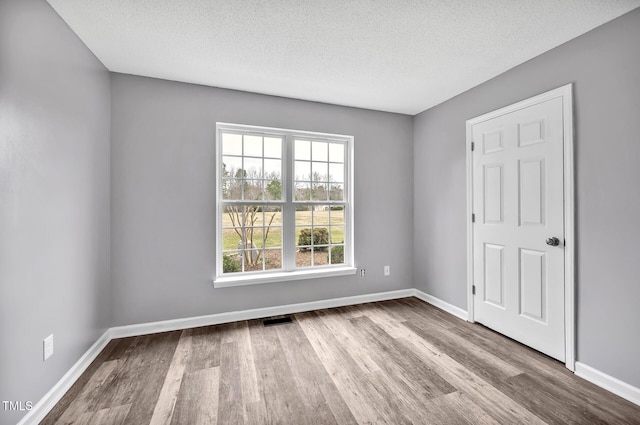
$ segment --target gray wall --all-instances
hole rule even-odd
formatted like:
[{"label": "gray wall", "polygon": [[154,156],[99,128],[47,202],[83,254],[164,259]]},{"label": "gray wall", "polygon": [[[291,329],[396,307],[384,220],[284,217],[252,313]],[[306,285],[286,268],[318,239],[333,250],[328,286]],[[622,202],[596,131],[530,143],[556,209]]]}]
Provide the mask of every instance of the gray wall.
[{"label": "gray wall", "polygon": [[574,96],[577,233],[577,360],[640,388],[640,368],[636,365],[640,355],[640,310],[637,305],[640,298],[640,189],[640,47],[640,8],[505,73],[449,101],[416,116],[414,124],[414,192],[415,240],[414,275],[417,288],[466,310],[466,218],[465,120],[568,83],[574,83]]},{"label": "gray wall", "polygon": [[[280,305],[407,288],[413,285],[411,248],[413,218],[412,117],[240,92],[112,73],[112,242],[113,326]],[[214,289],[210,281],[215,274],[216,242],[215,225],[215,127],[216,121],[346,134],[355,136],[355,248],[357,266],[367,268],[367,277],[354,276]],[[383,277],[384,264],[391,265],[392,277]]]},{"label": "gray wall", "polygon": [[[37,402],[70,368],[110,325],[109,228],[109,152],[110,93],[108,72],[45,1],[36,0],[1,0],[0,5],[0,400]],[[42,339],[54,333],[55,354],[44,363],[42,357]],[[0,424],[15,424],[25,412],[6,412],[0,405]]]}]

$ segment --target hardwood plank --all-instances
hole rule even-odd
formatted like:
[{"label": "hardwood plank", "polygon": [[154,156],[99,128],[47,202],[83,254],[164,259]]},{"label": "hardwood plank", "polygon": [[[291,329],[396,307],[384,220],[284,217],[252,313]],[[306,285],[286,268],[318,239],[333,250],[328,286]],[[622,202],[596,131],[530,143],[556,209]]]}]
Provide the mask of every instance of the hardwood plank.
[{"label": "hardwood plank", "polygon": [[131,386],[126,388],[132,392],[124,392],[117,395],[124,396],[131,402],[131,408],[123,424],[132,425],[148,424],[153,414],[161,390],[182,331],[174,331],[143,337],[151,340],[144,350],[135,352],[130,356],[131,365],[126,370],[129,379],[133,381]]},{"label": "hardwood plank", "polygon": [[247,404],[260,401],[260,392],[258,386],[258,377],[255,365],[255,357],[253,345],[251,339],[248,323],[247,321],[239,323],[237,335],[238,351],[243,354],[239,356],[239,365],[240,377],[242,385],[242,397],[243,403]]},{"label": "hardwood plank", "polygon": [[389,391],[379,380],[379,375],[375,375],[375,372],[364,373],[350,355],[350,347],[344,347],[337,340],[329,328],[324,324],[324,320],[317,320],[319,316],[313,312],[295,315],[304,332],[356,419],[360,423],[390,423],[401,424],[410,422],[398,408],[397,402]]},{"label": "hardwood plank", "polygon": [[391,319],[389,315],[386,313],[387,309],[371,309],[369,308],[363,311],[363,316],[369,318],[369,319],[393,338],[402,337],[408,329],[402,324],[407,321],[400,315],[396,314],[394,319]]},{"label": "hardwood plank", "polygon": [[87,412],[93,413],[88,409],[90,400],[99,397],[109,376],[118,368],[119,360],[113,360],[101,364],[98,368],[91,376],[80,392],[74,394],[74,398],[65,410],[54,423],[60,425],[72,424],[76,418]]},{"label": "hardwood plank", "polygon": [[385,302],[374,302],[372,303],[366,304],[367,312],[371,312],[373,314],[381,315],[385,317],[389,320],[397,322],[402,322],[406,320],[406,319],[402,313],[403,309],[388,307],[392,304]]},{"label": "hardwood plank", "polygon": [[242,401],[242,391],[240,377],[238,372],[239,366],[239,362],[238,343],[230,340],[221,344],[221,356],[218,411],[218,422],[222,424],[244,424],[244,417]]},{"label": "hardwood plank", "polygon": [[[342,398],[349,407],[358,423],[384,423],[376,408],[376,404],[370,402],[366,389],[359,384],[357,376],[353,376],[351,371],[359,369],[353,361],[349,361],[350,355],[336,351],[336,347],[332,347],[332,343],[337,344],[332,334],[314,313],[301,313],[295,315],[296,319],[324,367],[331,377]],[[374,406],[369,409],[369,405]]]},{"label": "hardwood plank", "polygon": [[475,323],[462,322],[458,326],[450,328],[450,332],[475,345],[485,351],[492,354],[497,357],[501,358],[523,372],[530,372],[543,373],[551,375],[563,375],[569,377],[574,376],[563,364],[528,347],[511,339],[497,333],[479,324]]},{"label": "hardwood plank", "polygon": [[425,423],[447,425],[489,425],[498,424],[498,422],[479,408],[467,397],[463,394],[459,392],[453,392],[428,401],[426,407],[420,414],[420,423]]},{"label": "hardwood plank", "polygon": [[238,329],[240,325],[240,322],[232,322],[234,323],[229,323],[217,325],[221,332],[221,344],[228,343],[237,342],[239,333]]},{"label": "hardwood plank", "polygon": [[492,354],[463,338],[459,336],[441,328],[437,325],[431,325],[423,321],[418,324],[411,320],[402,324],[424,339],[428,341],[442,352],[445,353],[489,382],[499,382],[503,379],[521,374],[523,371],[516,368],[503,359]]},{"label": "hardwood plank", "polygon": [[459,324],[462,320],[443,311],[423,301],[413,298],[404,298],[391,301],[385,304],[385,308],[395,310],[400,309],[400,314],[405,320],[416,319],[433,325],[437,325],[444,329],[449,329]]},{"label": "hardwood plank", "polygon": [[221,338],[223,331],[220,325],[215,325],[196,328],[192,329],[192,351],[184,373],[190,373],[202,369],[207,369],[220,366],[220,358]]},{"label": "hardwood plank", "polygon": [[560,363],[477,324],[469,324],[417,299],[402,299],[296,314],[293,323],[266,328],[257,320],[113,340],[108,345],[41,423],[47,424],[128,424],[143,425],[151,423],[192,424],[353,424],[357,423],[418,424],[518,424],[567,423],[640,424],[640,407],[633,404],[575,376]]},{"label": "hardwood plank", "polygon": [[539,418],[490,384],[447,355],[442,353],[434,355],[439,350],[420,337],[414,338],[403,338],[397,339],[406,344],[411,344],[417,354],[427,366],[436,370],[439,375],[453,386],[473,399],[478,406],[500,423],[518,423],[539,424],[543,423]]},{"label": "hardwood plank", "polygon": [[95,407],[89,410],[96,411],[101,409],[123,405],[130,404],[132,395],[138,381],[134,379],[137,374],[137,370],[141,365],[142,353],[145,353],[153,338],[150,336],[136,337],[129,341],[129,344],[122,346],[123,350],[117,354],[120,359],[119,366],[105,383],[100,397],[90,401]]},{"label": "hardwood plank", "polygon": [[97,370],[106,362],[109,361],[112,353],[118,346],[118,340],[111,340],[103,350],[89,366],[85,371],[71,387],[64,396],[45,417],[41,422],[41,425],[50,425],[55,424],[69,407],[72,402],[79,397],[84,388]]},{"label": "hardwood plank", "polygon": [[589,403],[585,403],[573,394],[547,381],[528,374],[523,374],[506,380],[499,386],[500,390],[548,423],[583,424],[581,423],[635,424],[640,423],[640,416],[630,421],[618,412],[595,408]]},{"label": "hardwood plank", "polygon": [[442,409],[446,412],[455,412],[465,419],[470,425],[492,425],[500,423],[482,409],[469,397],[465,394],[460,392],[456,392],[445,395],[441,398],[445,404]]},{"label": "hardwood plank", "polygon": [[191,330],[184,330],[181,335],[176,348],[168,370],[150,421],[150,425],[167,425],[171,423],[173,413],[175,405],[182,382],[183,376],[192,351],[192,343]]},{"label": "hardwood plank", "polygon": [[307,424],[314,422],[309,422],[309,417],[313,412],[308,411],[303,402],[290,368],[286,361],[284,352],[278,336],[277,328],[284,325],[269,327],[264,327],[260,321],[252,321],[249,326],[251,337],[255,350],[256,368],[259,374],[260,388],[261,386],[260,399],[265,402],[266,423]]},{"label": "hardwood plank", "polygon": [[130,354],[132,350],[137,344],[141,339],[138,337],[127,337],[125,338],[121,338],[110,341],[110,344],[113,344],[113,348],[110,353],[106,360],[107,361],[115,360],[120,359],[126,359]]},{"label": "hardwood plank", "polygon": [[319,310],[316,313],[322,320],[325,325],[331,332],[339,344],[348,347],[353,360],[364,373],[369,373],[381,370],[380,367],[371,357],[369,349],[361,344],[354,341],[354,336],[345,326],[347,322],[332,310]]},{"label": "hardwood plank", "polygon": [[359,305],[354,305],[352,306],[345,306],[336,308],[335,311],[339,314],[346,319],[349,319],[362,316],[363,312],[360,310]]},{"label": "hardwood plank", "polygon": [[121,425],[129,412],[131,404],[102,409],[96,412],[88,412],[82,415],[78,420],[74,422],[74,425]]},{"label": "hardwood plank", "polygon": [[578,399],[581,405],[595,406],[614,418],[620,415],[626,418],[638,408],[635,404],[613,395],[607,391],[591,383],[576,377],[573,373],[566,369],[563,364],[517,342],[503,336],[479,324],[471,324],[465,322],[451,331],[491,353],[504,359],[534,377],[538,377],[549,383],[553,388],[561,389],[566,394]]},{"label": "hardwood plank", "polygon": [[[275,327],[288,365],[301,398],[308,412],[313,412],[313,424],[339,424],[333,412],[337,412],[343,423],[355,423],[355,419],[342,399],[317,355],[296,320],[289,324]],[[334,405],[332,407],[324,394],[329,394]]]},{"label": "hardwood plank", "polygon": [[351,410],[338,390],[332,380],[330,383],[318,386],[322,394],[337,423],[341,425],[354,425],[358,423]]},{"label": "hardwood plank", "polygon": [[359,332],[363,337],[369,341],[372,354],[377,362],[381,365],[386,374],[398,380],[413,394],[420,394],[427,398],[432,398],[456,391],[454,387],[440,376],[432,369],[428,368],[414,352],[398,342],[372,322],[369,317],[362,317],[349,320],[354,326],[355,332]]},{"label": "hardwood plank", "polygon": [[218,422],[218,414],[220,371],[220,366],[207,369],[199,369],[193,372],[186,373],[183,378],[182,383],[175,406],[171,424],[174,425],[181,425],[185,424],[194,425],[216,425]]}]

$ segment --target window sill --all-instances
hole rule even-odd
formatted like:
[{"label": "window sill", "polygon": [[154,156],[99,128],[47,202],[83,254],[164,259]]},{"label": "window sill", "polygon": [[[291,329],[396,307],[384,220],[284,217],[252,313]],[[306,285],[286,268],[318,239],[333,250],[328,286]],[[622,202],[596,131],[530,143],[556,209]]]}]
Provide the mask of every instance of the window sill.
[{"label": "window sill", "polygon": [[231,276],[219,277],[213,280],[213,284],[214,288],[219,288],[268,283],[310,279],[352,275],[357,272],[357,268],[353,267],[338,267],[317,270],[308,270],[289,272],[277,272],[257,275]]}]

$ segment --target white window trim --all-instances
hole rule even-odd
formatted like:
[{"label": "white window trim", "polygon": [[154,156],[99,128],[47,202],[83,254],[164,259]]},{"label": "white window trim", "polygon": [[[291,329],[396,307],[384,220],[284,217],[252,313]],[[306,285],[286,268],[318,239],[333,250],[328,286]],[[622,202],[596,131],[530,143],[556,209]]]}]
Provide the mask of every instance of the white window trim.
[{"label": "white window trim", "polygon": [[[213,280],[214,287],[219,288],[246,285],[351,275],[356,273],[354,249],[354,170],[353,164],[354,158],[354,140],[353,136],[268,127],[253,126],[218,122],[216,127],[215,151],[216,155],[216,275]],[[344,264],[318,266],[293,270],[291,262],[296,260],[284,257],[285,249],[289,252],[295,249],[295,231],[291,228],[287,229],[283,221],[283,270],[248,272],[229,274],[223,275],[222,270],[222,255],[218,255],[222,247],[222,224],[220,219],[223,207],[221,189],[221,185],[219,181],[219,171],[222,161],[221,139],[220,134],[224,131],[236,132],[249,131],[266,135],[276,135],[283,136],[287,139],[294,137],[303,137],[307,139],[325,139],[344,141],[347,145],[345,163],[345,202],[347,206],[345,210],[345,227]],[[293,162],[293,143],[285,143],[285,147],[282,160],[284,165],[282,181],[282,186],[285,199],[282,204],[284,216],[286,209],[290,215],[295,207],[292,199],[293,193]],[[295,221],[291,221],[291,226],[295,227]]]},{"label": "white window trim", "polygon": [[213,282],[215,288],[250,285],[256,284],[304,280],[315,278],[322,278],[352,275],[358,271],[356,267],[335,266],[330,268],[319,268],[284,272],[280,270],[276,272],[270,272],[266,271],[255,274],[242,274],[238,276],[234,275],[229,277],[225,276],[216,278]]}]

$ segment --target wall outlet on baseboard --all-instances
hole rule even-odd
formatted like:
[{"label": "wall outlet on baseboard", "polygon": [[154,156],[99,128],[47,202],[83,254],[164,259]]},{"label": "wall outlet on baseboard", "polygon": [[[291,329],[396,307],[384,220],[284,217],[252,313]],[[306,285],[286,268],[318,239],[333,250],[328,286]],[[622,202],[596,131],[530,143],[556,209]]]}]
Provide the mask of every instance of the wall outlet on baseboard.
[{"label": "wall outlet on baseboard", "polygon": [[53,338],[53,334],[51,334],[43,340],[43,361],[45,361],[50,357],[53,355],[54,351]]},{"label": "wall outlet on baseboard", "polygon": [[366,270],[363,268],[364,269],[360,269],[360,277],[363,278],[364,278],[366,274]]},{"label": "wall outlet on baseboard", "polygon": [[390,266],[386,265],[388,266],[384,266],[384,276],[390,276]]}]

